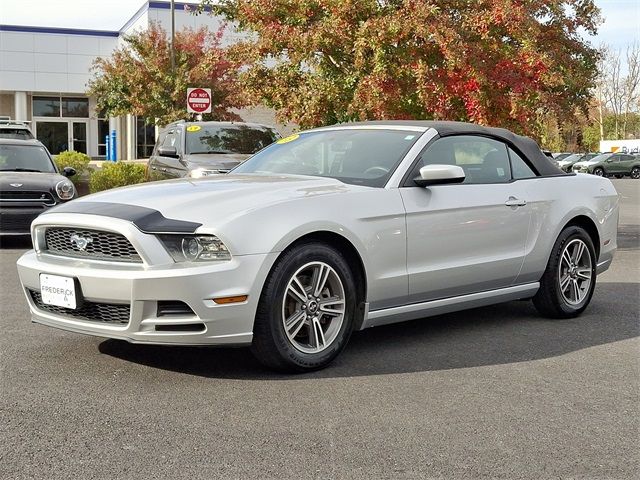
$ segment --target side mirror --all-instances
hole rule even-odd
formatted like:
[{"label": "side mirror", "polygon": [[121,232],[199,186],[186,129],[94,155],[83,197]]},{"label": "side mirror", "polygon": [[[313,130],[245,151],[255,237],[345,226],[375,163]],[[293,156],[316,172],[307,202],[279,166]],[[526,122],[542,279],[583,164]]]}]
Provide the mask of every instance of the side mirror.
[{"label": "side mirror", "polygon": [[177,150],[176,147],[170,146],[163,146],[159,147],[158,152],[159,156],[178,158]]},{"label": "side mirror", "polygon": [[420,177],[415,178],[414,181],[418,186],[423,187],[431,185],[461,183],[465,180],[466,176],[464,171],[460,166],[448,165],[440,165],[436,164],[424,166],[420,170]]},{"label": "side mirror", "polygon": [[67,166],[63,168],[62,172],[61,172],[63,176],[67,177],[71,177],[73,176],[77,173],[75,169]]}]

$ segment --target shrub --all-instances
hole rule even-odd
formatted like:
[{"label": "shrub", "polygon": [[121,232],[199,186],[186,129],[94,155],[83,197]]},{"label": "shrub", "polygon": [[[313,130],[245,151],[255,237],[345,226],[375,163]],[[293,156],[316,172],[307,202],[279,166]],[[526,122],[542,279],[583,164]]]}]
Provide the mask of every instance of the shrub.
[{"label": "shrub", "polygon": [[64,167],[73,167],[76,171],[76,175],[69,179],[75,184],[79,183],[82,179],[83,175],[90,170],[89,167],[90,157],[84,153],[73,151],[64,151],[54,157],[55,162],[59,170],[62,171]]},{"label": "shrub", "polygon": [[145,178],[145,166],[140,164],[118,162],[114,163],[108,162],[104,162],[101,169],[95,171],[91,174],[89,186],[92,193],[123,186],[137,184],[144,182]]}]

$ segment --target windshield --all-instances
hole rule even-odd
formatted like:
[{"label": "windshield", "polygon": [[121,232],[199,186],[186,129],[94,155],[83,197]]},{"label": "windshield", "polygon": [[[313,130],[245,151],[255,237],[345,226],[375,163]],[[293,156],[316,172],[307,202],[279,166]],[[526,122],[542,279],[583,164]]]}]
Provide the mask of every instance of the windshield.
[{"label": "windshield", "polygon": [[307,175],[335,178],[346,183],[377,187],[383,187],[400,161],[419,136],[421,132],[399,130],[364,129],[358,128],[309,132],[295,135],[282,139],[252,157],[244,163],[234,169],[232,173],[257,173]]},{"label": "windshield", "polygon": [[279,137],[275,131],[266,127],[253,127],[245,125],[224,125],[220,126],[190,125],[186,127],[186,154],[204,154],[211,153],[234,154],[253,154],[275,141]]},{"label": "windshield", "polygon": [[26,129],[10,128],[4,128],[0,127],[0,138],[23,140],[33,139],[34,138],[30,131]]},{"label": "windshield", "polygon": [[608,158],[613,155],[610,153],[606,153],[608,154],[603,154],[597,155],[590,159],[586,160],[586,162],[591,163],[596,163],[604,161],[608,159]]},{"label": "windshield", "polygon": [[583,154],[572,154],[560,161],[561,162],[567,162],[565,163],[575,162],[581,159],[581,158],[584,159],[582,155]]},{"label": "windshield", "polygon": [[52,173],[56,172],[52,162],[44,147],[33,145],[8,145],[0,144],[0,171],[22,171],[45,172]]}]

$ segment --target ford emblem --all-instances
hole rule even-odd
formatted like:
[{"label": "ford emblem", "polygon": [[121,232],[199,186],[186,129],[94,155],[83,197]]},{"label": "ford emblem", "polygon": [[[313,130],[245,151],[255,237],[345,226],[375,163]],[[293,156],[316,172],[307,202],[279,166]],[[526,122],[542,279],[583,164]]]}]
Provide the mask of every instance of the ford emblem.
[{"label": "ford emblem", "polygon": [[10,183],[10,186],[17,188],[21,187],[24,185],[21,183]]},{"label": "ford emblem", "polygon": [[77,234],[71,234],[70,239],[71,243],[75,245],[80,251],[85,251],[85,250],[89,244],[93,242],[93,239],[90,237],[84,237]]}]

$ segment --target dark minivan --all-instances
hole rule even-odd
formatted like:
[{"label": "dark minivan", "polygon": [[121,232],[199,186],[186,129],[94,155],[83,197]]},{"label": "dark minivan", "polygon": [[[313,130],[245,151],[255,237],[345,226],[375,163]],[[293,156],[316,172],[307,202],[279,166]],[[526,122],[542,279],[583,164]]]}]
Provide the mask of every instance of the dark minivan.
[{"label": "dark minivan", "polygon": [[160,134],[148,163],[146,172],[148,181],[184,177],[198,178],[227,172],[258,151],[277,140],[281,137],[273,128],[259,124],[234,122],[191,122],[179,121],[166,126]]}]

